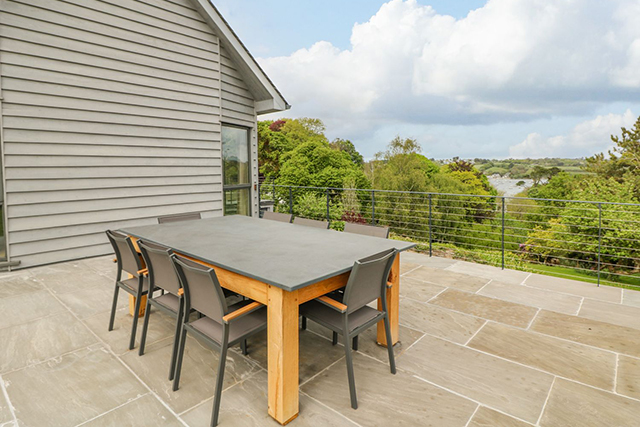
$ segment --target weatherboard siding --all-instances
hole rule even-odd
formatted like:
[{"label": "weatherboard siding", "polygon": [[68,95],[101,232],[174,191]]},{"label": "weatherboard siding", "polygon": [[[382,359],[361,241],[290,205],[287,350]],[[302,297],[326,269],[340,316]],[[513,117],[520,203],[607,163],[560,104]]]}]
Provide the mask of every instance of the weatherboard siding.
[{"label": "weatherboard siding", "polygon": [[[24,267],[110,253],[104,230],[155,223],[158,216],[194,211],[202,212],[203,217],[222,215],[221,122],[227,122],[252,128],[252,153],[257,160],[256,117],[253,98],[229,59],[221,56],[218,38],[188,0],[0,0],[0,60],[7,220],[11,259]],[[257,165],[254,165],[254,183],[257,179]]]}]

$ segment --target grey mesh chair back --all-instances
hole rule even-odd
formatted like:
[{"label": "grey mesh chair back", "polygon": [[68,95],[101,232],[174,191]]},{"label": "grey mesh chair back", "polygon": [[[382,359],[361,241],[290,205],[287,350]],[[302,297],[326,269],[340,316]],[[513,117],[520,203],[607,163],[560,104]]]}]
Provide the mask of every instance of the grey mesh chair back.
[{"label": "grey mesh chair back", "polygon": [[117,280],[120,280],[122,270],[123,270],[135,277],[139,276],[138,272],[143,268],[132,241],[130,237],[115,231],[107,230],[106,234],[113,247],[116,257],[118,265],[118,276]]},{"label": "grey mesh chair back", "polygon": [[222,323],[222,317],[228,313],[228,308],[224,294],[214,270],[211,268],[201,265],[179,255],[173,254],[172,258],[181,283],[184,290],[186,313],[192,308],[213,320]]},{"label": "grey mesh chair back", "polygon": [[369,303],[379,298],[386,298],[385,293],[388,277],[397,253],[397,249],[391,249],[381,253],[359,260],[355,262],[345,289],[343,302],[347,307],[347,313],[351,313],[363,307]]},{"label": "grey mesh chair back", "polygon": [[180,288],[180,284],[171,259],[172,250],[167,247],[149,242],[138,241],[138,245],[142,254],[144,260],[149,272],[149,279],[152,288],[160,288],[176,296]]},{"label": "grey mesh chair back", "polygon": [[318,228],[327,229],[329,228],[329,222],[327,221],[314,220],[300,217],[296,217],[293,221],[293,224],[305,226]]},{"label": "grey mesh chair back", "polygon": [[158,217],[158,223],[161,224],[167,223],[201,219],[201,212],[195,212],[193,213],[187,213],[181,214],[171,215],[160,217]]},{"label": "grey mesh chair back", "polygon": [[389,227],[383,227],[345,222],[344,232],[370,236],[382,238],[388,238],[389,234]]},{"label": "grey mesh chair back", "polygon": [[263,214],[263,219],[273,220],[283,222],[290,223],[292,219],[293,215],[292,214],[288,214],[269,211],[265,211]]}]

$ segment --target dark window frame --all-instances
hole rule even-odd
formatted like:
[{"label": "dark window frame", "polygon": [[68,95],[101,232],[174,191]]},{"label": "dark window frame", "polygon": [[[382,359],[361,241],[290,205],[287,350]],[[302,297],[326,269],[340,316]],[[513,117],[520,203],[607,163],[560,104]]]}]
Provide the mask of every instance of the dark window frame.
[{"label": "dark window frame", "polygon": [[[221,146],[222,180],[222,191],[223,215],[225,215],[225,193],[228,191],[248,189],[248,205],[249,207],[248,216],[253,216],[251,207],[252,193],[252,176],[251,172],[253,164],[251,156],[251,133],[254,128],[226,122],[221,122]],[[225,127],[245,130],[247,135],[248,173],[249,171],[248,183],[244,184],[235,184],[229,185],[225,184],[224,149],[224,142],[222,136],[223,129]]]}]

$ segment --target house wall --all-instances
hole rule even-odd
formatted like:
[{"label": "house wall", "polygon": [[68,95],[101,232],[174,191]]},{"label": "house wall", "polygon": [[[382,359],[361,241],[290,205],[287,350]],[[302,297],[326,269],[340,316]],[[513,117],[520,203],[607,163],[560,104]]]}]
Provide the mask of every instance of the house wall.
[{"label": "house wall", "polygon": [[251,97],[232,64],[220,54],[219,40],[188,0],[0,0],[0,54],[5,178],[9,250],[11,261],[19,260],[22,267],[111,253],[103,231],[122,227],[157,223],[157,216],[198,211],[205,217],[222,215],[221,120],[252,127],[253,152],[257,159],[255,110]]}]

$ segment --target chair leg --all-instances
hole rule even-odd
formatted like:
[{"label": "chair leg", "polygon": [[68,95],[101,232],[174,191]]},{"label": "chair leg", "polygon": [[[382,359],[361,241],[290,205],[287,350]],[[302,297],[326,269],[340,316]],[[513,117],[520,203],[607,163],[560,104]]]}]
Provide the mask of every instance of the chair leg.
[{"label": "chair leg", "polygon": [[337,332],[333,332],[332,337],[332,345],[337,345],[338,341],[338,334]]},{"label": "chair leg", "polygon": [[358,336],[355,336],[352,341],[353,345],[352,346],[353,350],[356,351],[358,350]]},{"label": "chair leg", "polygon": [[306,330],[307,328],[307,318],[304,316],[302,316],[302,330]]},{"label": "chair leg", "polygon": [[351,407],[356,410],[358,406],[356,393],[354,372],[353,368],[352,353],[350,346],[349,338],[346,333],[344,336],[344,342],[347,370],[350,391]]},{"label": "chair leg", "polygon": [[246,339],[241,342],[241,348],[243,356],[248,354],[247,347],[247,341]]},{"label": "chair leg", "polygon": [[136,296],[136,300],[133,319],[132,325],[132,329],[129,347],[129,350],[132,350],[135,346],[135,340],[137,328],[139,313],[141,302],[141,295]]},{"label": "chair leg", "polygon": [[174,340],[171,359],[169,377],[169,381],[172,381],[174,378],[176,367],[176,362],[178,350],[180,342],[180,333],[184,319],[183,316],[183,312],[184,310],[182,301],[179,308],[178,315],[176,321],[176,327],[174,336]]},{"label": "chair leg", "polygon": [[221,395],[223,387],[224,374],[226,361],[226,358],[228,346],[225,341],[221,349],[218,372],[216,382],[216,386],[214,398],[213,410],[211,422],[211,426],[214,427],[217,425],[218,421],[220,405]]},{"label": "chair leg", "polygon": [[186,336],[187,332],[185,328],[183,323],[181,326],[181,331],[179,343],[179,349],[178,349],[176,365],[175,372],[173,380],[173,391],[177,391],[179,387],[180,376],[184,351],[186,343]]},{"label": "chair leg", "polygon": [[114,295],[113,300],[112,307],[109,324],[108,331],[112,331],[113,329],[114,322],[117,305],[118,298],[119,292],[119,286],[115,285]]},{"label": "chair leg", "polygon": [[148,327],[151,309],[149,302],[151,298],[148,297],[147,300],[144,319],[141,334],[141,340],[139,350],[139,356],[143,356],[144,352]]},{"label": "chair leg", "polygon": [[389,356],[390,370],[392,374],[396,374],[396,369],[394,353],[392,342],[392,338],[391,333],[389,320],[388,315],[384,317],[384,322],[387,346]]}]

